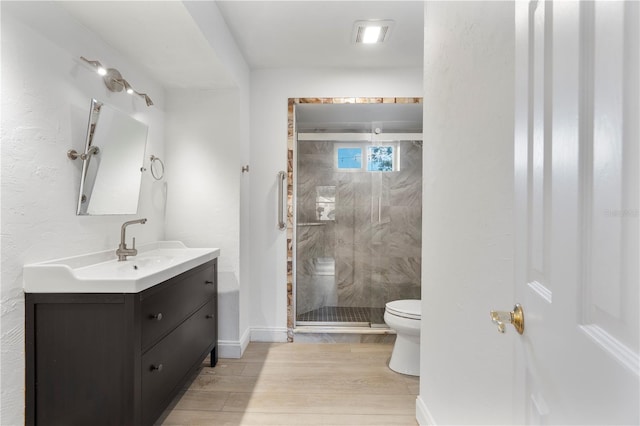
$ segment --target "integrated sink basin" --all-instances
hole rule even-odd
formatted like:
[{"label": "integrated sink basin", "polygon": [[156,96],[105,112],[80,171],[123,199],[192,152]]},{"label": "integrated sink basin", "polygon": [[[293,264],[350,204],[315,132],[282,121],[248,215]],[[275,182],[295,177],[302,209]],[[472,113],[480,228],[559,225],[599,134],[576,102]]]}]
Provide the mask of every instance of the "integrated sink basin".
[{"label": "integrated sink basin", "polygon": [[24,265],[23,270],[23,281],[24,291],[28,293],[137,293],[218,257],[220,253],[219,248],[188,248],[180,241],[162,241],[139,246],[137,255],[128,257],[126,261],[118,261],[114,250],[112,250]]}]

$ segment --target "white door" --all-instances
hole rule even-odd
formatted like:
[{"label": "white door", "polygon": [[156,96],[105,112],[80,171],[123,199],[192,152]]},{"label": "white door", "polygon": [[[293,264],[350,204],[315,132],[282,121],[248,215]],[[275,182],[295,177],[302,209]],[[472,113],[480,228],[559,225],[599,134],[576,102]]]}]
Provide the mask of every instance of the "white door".
[{"label": "white door", "polygon": [[[534,424],[639,424],[639,323],[639,174],[639,56],[640,4],[636,2],[564,2],[523,1],[516,4],[516,121],[515,125],[516,247],[516,301],[524,307],[525,331],[517,340],[516,370],[518,395],[514,398],[517,421]],[[510,325],[506,332],[516,332]]]}]

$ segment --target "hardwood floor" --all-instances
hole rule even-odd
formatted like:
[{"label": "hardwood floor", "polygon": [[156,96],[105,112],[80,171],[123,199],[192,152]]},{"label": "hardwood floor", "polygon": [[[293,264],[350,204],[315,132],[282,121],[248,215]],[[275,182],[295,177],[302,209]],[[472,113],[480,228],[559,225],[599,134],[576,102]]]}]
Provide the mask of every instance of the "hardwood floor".
[{"label": "hardwood floor", "polygon": [[220,359],[216,368],[203,367],[185,391],[175,399],[157,424],[167,425],[415,425],[415,402],[419,387],[418,378],[392,372],[387,365],[393,345],[376,343],[334,344],[296,343],[250,343],[242,359]]}]

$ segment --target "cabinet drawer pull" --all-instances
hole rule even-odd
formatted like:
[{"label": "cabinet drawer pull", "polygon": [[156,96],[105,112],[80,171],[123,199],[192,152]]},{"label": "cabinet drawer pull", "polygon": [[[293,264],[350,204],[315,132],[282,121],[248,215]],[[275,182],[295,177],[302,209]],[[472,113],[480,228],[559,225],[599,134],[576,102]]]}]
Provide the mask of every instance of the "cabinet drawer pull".
[{"label": "cabinet drawer pull", "polygon": [[163,317],[162,313],[157,313],[159,314],[151,315],[149,317],[150,319],[154,319],[158,321],[161,321]]},{"label": "cabinet drawer pull", "polygon": [[207,314],[205,318],[208,319],[213,319],[214,317],[214,315],[212,314]]},{"label": "cabinet drawer pull", "polygon": [[205,283],[205,284],[210,285],[214,284],[214,281],[210,280],[206,280]]},{"label": "cabinet drawer pull", "polygon": [[151,371],[158,371],[158,372],[162,371],[163,367],[163,364],[159,364],[157,365],[151,365],[150,370]]}]

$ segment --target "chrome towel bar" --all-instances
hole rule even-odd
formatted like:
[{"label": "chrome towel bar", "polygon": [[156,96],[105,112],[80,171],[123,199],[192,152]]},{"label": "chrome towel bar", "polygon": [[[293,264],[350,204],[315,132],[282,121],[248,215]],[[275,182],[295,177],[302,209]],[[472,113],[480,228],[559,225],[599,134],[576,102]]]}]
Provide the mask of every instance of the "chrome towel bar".
[{"label": "chrome towel bar", "polygon": [[284,192],[286,188],[284,184],[286,177],[286,173],[283,171],[279,171],[277,177],[278,175],[278,230],[286,230],[286,222],[284,216],[284,206],[283,204],[285,199]]}]

